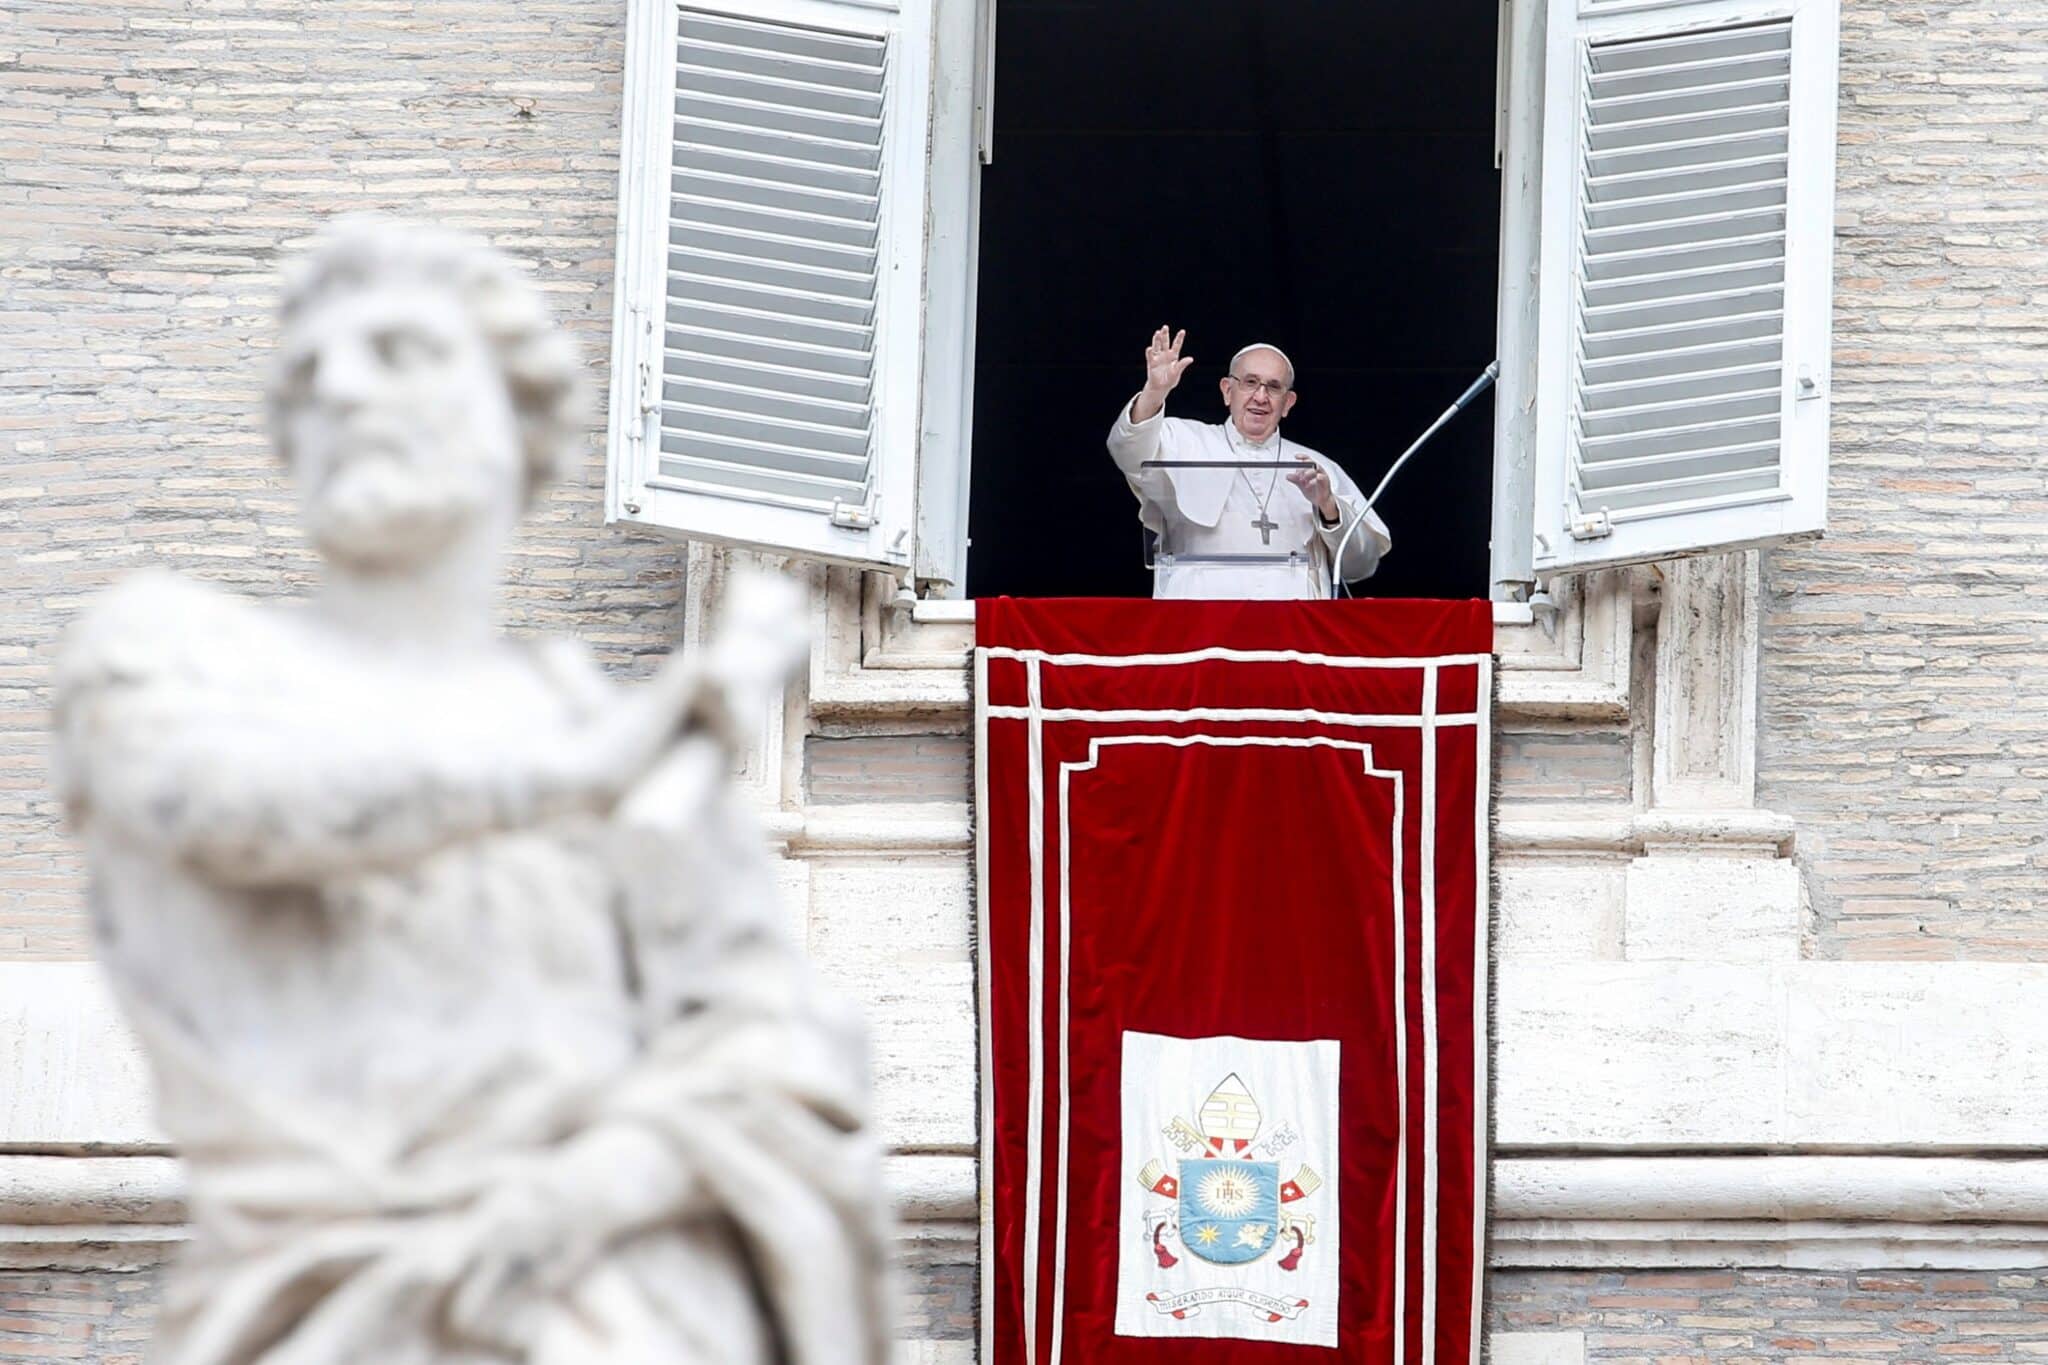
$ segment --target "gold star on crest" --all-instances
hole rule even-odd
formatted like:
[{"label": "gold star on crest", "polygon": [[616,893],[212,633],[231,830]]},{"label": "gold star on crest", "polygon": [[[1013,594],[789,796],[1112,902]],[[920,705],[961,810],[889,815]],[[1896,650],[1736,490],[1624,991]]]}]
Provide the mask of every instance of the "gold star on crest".
[{"label": "gold star on crest", "polygon": [[1196,1230],[1196,1240],[1205,1246],[1212,1246],[1217,1243],[1221,1235],[1220,1230],[1214,1225],[1204,1225]]}]

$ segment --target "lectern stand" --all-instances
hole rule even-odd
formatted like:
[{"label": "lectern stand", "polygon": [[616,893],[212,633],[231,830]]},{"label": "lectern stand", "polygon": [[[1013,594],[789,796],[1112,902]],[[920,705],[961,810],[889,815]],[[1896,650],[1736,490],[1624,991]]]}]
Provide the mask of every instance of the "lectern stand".
[{"label": "lectern stand", "polygon": [[[1203,551],[1175,543],[1173,532],[1155,533],[1148,528],[1144,530],[1146,567],[1154,573],[1153,597],[1294,600],[1329,596],[1328,574],[1307,551],[1303,549],[1224,553]],[[1141,468],[1164,469],[1271,470],[1275,461],[1143,460]]]},{"label": "lectern stand", "polygon": [[1154,572],[1154,598],[1178,597],[1294,600],[1328,596],[1327,575],[1309,553],[1304,550],[1238,553],[1206,553],[1175,546],[1172,534],[1156,535],[1148,529],[1145,534],[1146,567]]}]

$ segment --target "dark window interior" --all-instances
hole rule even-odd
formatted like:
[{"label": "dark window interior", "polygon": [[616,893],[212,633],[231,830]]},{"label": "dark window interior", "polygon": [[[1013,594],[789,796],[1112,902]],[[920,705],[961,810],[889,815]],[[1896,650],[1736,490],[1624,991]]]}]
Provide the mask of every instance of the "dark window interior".
[{"label": "dark window interior", "polygon": [[[1117,409],[1143,384],[1143,346],[1157,324],[1185,326],[1194,364],[1168,406],[1170,415],[1222,421],[1218,382],[1231,351],[1256,339],[1279,343],[1297,363],[1300,401],[1283,432],[1337,460],[1368,493],[1403,447],[1461,392],[1494,353],[1498,218],[1493,122],[1497,6],[1469,0],[1433,5],[1288,0],[1225,7],[1177,0],[1001,0],[997,51],[995,158],[983,178],[968,587],[972,595],[1149,595],[1134,501],[1102,445]],[[1492,420],[1490,395],[1424,448],[1380,502],[1396,546],[1362,595],[1486,596]]]}]

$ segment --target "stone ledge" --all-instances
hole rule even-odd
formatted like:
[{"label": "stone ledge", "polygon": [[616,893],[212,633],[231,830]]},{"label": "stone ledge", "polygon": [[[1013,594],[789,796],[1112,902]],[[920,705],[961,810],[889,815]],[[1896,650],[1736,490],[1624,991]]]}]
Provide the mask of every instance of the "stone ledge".
[{"label": "stone ledge", "polygon": [[[903,602],[887,577],[838,568],[829,570],[815,620],[815,638],[808,683],[808,706],[813,716],[850,720],[916,717],[963,729],[970,719],[974,603],[960,600]],[[1564,583],[1560,614],[1539,624],[1526,605],[1495,603],[1495,648],[1501,664],[1499,710],[1503,718],[1617,723],[1629,717],[1632,622],[1630,575],[1627,570],[1606,570],[1572,577]]]},{"label": "stone ledge", "polygon": [[[2048,964],[1795,962],[1734,964],[1676,961],[1575,963],[1508,959],[1497,968],[1495,1142],[1523,1156],[1550,1152],[1866,1152],[1914,1156],[2039,1152],[2048,1127],[2048,1040],[2037,1026]],[[162,1150],[163,1137],[151,1121],[147,1070],[95,963],[0,963],[0,1151],[93,1154]],[[916,1016],[919,1028],[947,1027],[949,1044],[967,1054],[974,1024],[965,958]],[[970,1090],[949,1101],[946,1140],[963,1151],[973,1132]],[[902,1147],[936,1140],[930,1106],[889,1133]],[[892,1059],[900,1067],[930,1053],[930,1037],[899,1032]]]},{"label": "stone ledge", "polygon": [[852,806],[813,806],[806,810],[801,831],[791,836],[788,846],[794,856],[846,855],[968,854],[973,848],[971,819],[968,805],[956,802],[892,804],[868,803]]},{"label": "stone ledge", "polygon": [[2048,1262],[2048,1224],[1932,1225],[1882,1221],[1818,1220],[1593,1220],[1531,1221],[1502,1219],[1492,1223],[1487,1263],[1494,1267],[1577,1269],[1645,1269],[1678,1268],[1842,1270],[1962,1269],[2034,1269]]},{"label": "stone ledge", "polygon": [[[1495,1266],[1613,1267],[1988,1268],[2037,1266],[2048,1260],[2048,1155],[2024,1160],[1834,1156],[1508,1157],[1494,1162],[1489,1262]],[[182,1178],[172,1158],[0,1156],[0,1268],[119,1269],[156,1263],[182,1242]],[[900,1253],[910,1260],[952,1263],[976,1258],[975,1162],[966,1156],[899,1155],[888,1159],[887,1175],[901,1218]]]},{"label": "stone ledge", "polygon": [[[2037,1224],[2048,1229],[2048,1147],[2040,1156],[2008,1159],[1831,1155],[1498,1157],[1493,1163],[1492,1211],[1499,1219],[1524,1221],[1827,1220],[1917,1224]],[[183,1179],[176,1158],[165,1156],[81,1157],[0,1154],[0,1223],[18,1226],[175,1224],[183,1219]],[[976,1205],[975,1158],[962,1155],[901,1154],[885,1159],[885,1177],[902,1220],[915,1223],[972,1220]]]},{"label": "stone ledge", "polygon": [[[1759,811],[1708,812],[1690,816],[1680,826],[1668,814],[1635,812],[1622,805],[1562,805],[1547,803],[1511,803],[1501,808],[1495,823],[1495,853],[1508,857],[1560,854],[1602,854],[1639,858],[1648,849],[1671,851],[1677,847],[1711,856],[1737,857],[1756,849],[1789,850],[1791,827],[1782,817]],[[807,807],[800,820],[776,832],[794,855],[877,853],[962,853],[972,851],[970,808],[963,802],[865,802]]]},{"label": "stone ledge", "polygon": [[1770,812],[1751,809],[1689,812],[1637,811],[1621,805],[1532,804],[1503,803],[1495,822],[1495,852],[1504,855],[1540,855],[1558,853],[1601,853],[1631,856],[1659,853],[1695,854],[1705,856],[1784,856],[1790,853],[1794,835],[1792,821]]},{"label": "stone ledge", "polygon": [[1486,1340],[1486,1357],[1494,1365],[1584,1365],[1586,1348],[1584,1333],[1539,1331],[1501,1332],[1488,1332]]},{"label": "stone ledge", "polygon": [[1619,1219],[1636,1220],[1870,1220],[1917,1224],[1970,1223],[2038,1224],[2048,1231],[2048,1146],[2039,1157],[2015,1159],[1822,1155],[1756,1156],[1617,1156],[1502,1157],[1494,1162],[1494,1212],[1509,1220]]},{"label": "stone ledge", "polygon": [[1674,961],[1574,963],[1508,961],[1496,971],[1496,1144],[1517,1152],[1775,1152],[1856,1151],[1912,1156],[2040,1153],[2048,1130],[2048,1039],[2037,1026],[2048,964],[1795,962],[1735,964]]},{"label": "stone ledge", "polygon": [[[132,1269],[161,1262],[185,1240],[185,1182],[179,1161],[166,1155],[66,1156],[0,1154],[0,1269]],[[887,1157],[884,1172],[900,1221],[900,1252],[910,1260],[973,1260],[977,1240],[972,1220],[976,1201],[973,1158],[917,1155]]]}]

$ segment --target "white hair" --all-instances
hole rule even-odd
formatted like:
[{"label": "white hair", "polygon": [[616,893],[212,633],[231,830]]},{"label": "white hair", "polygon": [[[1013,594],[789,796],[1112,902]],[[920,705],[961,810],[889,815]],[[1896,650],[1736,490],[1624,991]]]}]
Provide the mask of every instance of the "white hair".
[{"label": "white hair", "polygon": [[1269,351],[1278,356],[1286,366],[1288,375],[1287,386],[1290,390],[1294,387],[1295,377],[1295,368],[1290,358],[1278,346],[1264,342],[1255,342],[1240,349],[1231,357],[1228,368],[1234,375],[1239,361],[1251,352],[1262,350]]},{"label": "white hair", "polygon": [[[520,436],[527,496],[571,472],[584,443],[584,386],[580,362],[568,337],[556,328],[539,293],[511,258],[476,237],[367,214],[350,214],[331,221],[310,253],[288,267],[280,307],[282,328],[288,331],[321,298],[377,281],[448,290],[466,310],[501,369],[510,393]],[[284,400],[280,375],[273,374],[268,395],[272,426],[281,455],[290,463],[288,429],[278,418]]]}]

